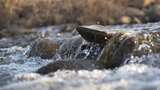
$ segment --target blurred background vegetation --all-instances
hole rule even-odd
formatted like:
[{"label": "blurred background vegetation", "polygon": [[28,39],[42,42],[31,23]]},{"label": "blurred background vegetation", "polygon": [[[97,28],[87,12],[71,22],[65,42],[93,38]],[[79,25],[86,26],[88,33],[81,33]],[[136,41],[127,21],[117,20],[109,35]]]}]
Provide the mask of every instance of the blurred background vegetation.
[{"label": "blurred background vegetation", "polygon": [[125,23],[126,24],[139,23],[156,22],[160,20],[160,0],[0,0],[0,29],[8,27],[16,26],[28,28],[29,28],[52,25],[58,24],[73,23],[81,25],[96,24],[106,25],[111,24],[121,24]]}]

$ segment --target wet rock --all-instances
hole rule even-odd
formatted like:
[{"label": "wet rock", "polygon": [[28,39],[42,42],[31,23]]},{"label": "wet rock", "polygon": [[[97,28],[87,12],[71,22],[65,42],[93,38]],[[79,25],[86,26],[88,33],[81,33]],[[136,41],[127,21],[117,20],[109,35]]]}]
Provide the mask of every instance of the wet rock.
[{"label": "wet rock", "polygon": [[[90,43],[84,42],[86,43],[82,43],[82,45],[80,45],[81,43],[80,44],[76,43],[75,44],[71,43],[72,44],[66,44],[70,46],[75,45],[76,45],[76,47],[68,48],[68,47],[64,49],[65,45],[64,47],[63,45],[62,49],[63,47],[63,50],[60,49],[61,51],[62,52],[58,54],[61,55],[61,59],[51,63],[41,68],[37,71],[37,73],[44,74],[46,74],[57,71],[58,70],[65,70],[63,69],[72,70],[87,70],[100,69],[104,69],[104,65],[103,65],[98,62],[97,63],[97,58],[98,58],[103,48],[103,45],[98,44],[94,43]],[[78,42],[77,40],[76,42]]]},{"label": "wet rock", "polygon": [[125,58],[129,57],[130,54],[133,50],[135,46],[134,39],[135,38],[125,36],[122,34],[118,34],[114,36],[113,37],[113,38],[108,41],[106,47],[105,45],[104,50],[100,58],[100,62],[104,64],[105,66],[105,68],[114,68],[119,66],[124,62]]},{"label": "wet rock", "polygon": [[160,35],[159,31],[151,30],[141,30],[137,31],[131,30],[126,31],[124,30],[110,30],[110,31],[106,29],[98,30],[90,28],[82,27],[80,27],[76,29],[81,35],[84,39],[90,42],[100,43],[101,44],[105,44],[102,54],[99,60],[106,68],[114,68],[119,66],[124,62],[126,58],[128,58],[132,56],[140,56],[149,54],[154,53],[160,53],[160,49],[159,47],[160,43],[159,38],[160,40]]},{"label": "wet rock", "polygon": [[40,39],[39,41],[39,39],[33,43],[33,44],[29,53],[29,57],[38,56],[44,59],[49,59],[53,57],[57,51],[58,48],[59,50],[59,46],[58,42],[57,42],[53,40],[47,39],[43,38],[45,39]]},{"label": "wet rock", "polygon": [[91,70],[98,69],[102,68],[100,69],[104,68],[103,65],[99,65],[101,64],[93,60],[65,60],[67,61],[64,60],[62,61],[57,61],[49,64],[37,70],[36,73],[43,74],[41,75],[46,74],[53,72],[56,72],[58,70],[77,70],[75,71],[80,70]]},{"label": "wet rock", "polygon": [[106,40],[105,38],[107,35],[105,32],[101,31],[99,31],[92,29],[92,31],[88,28],[82,27],[78,27],[77,30],[79,33],[79,35],[80,33],[82,37],[86,40],[92,42],[100,43],[104,44]]},{"label": "wet rock", "polygon": [[126,59],[131,57],[132,56],[136,56],[141,57],[142,55],[146,55],[154,53],[160,53],[160,49],[159,46],[160,42],[157,40],[160,39],[159,35],[160,35],[158,32],[154,33],[143,33],[145,32],[138,34],[135,36],[131,36],[130,38],[130,35],[125,36],[120,34],[120,35],[118,34],[113,36],[113,38],[109,40],[104,48],[104,50],[100,59],[100,62],[106,65],[106,68],[112,68],[117,67],[123,64],[123,63]]}]

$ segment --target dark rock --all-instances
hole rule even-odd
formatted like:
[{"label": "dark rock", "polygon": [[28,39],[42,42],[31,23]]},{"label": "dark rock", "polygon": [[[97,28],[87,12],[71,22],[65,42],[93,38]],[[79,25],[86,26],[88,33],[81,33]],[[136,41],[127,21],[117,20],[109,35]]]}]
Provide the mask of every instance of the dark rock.
[{"label": "dark rock", "polygon": [[61,61],[57,61],[49,64],[37,70],[36,72],[40,74],[46,74],[57,71],[58,70],[88,70],[99,69],[104,68],[103,65],[99,65],[99,63],[94,61],[95,60],[69,60],[63,61],[65,60]]},{"label": "dark rock", "polygon": [[126,31],[122,30],[104,30],[106,29],[101,30],[89,28],[82,27],[78,27],[77,30],[86,41],[98,43],[105,44],[104,51],[103,49],[102,54],[100,57],[99,62],[104,65],[105,65],[106,68],[114,68],[119,66],[128,58],[132,56],[140,56],[149,54],[154,53],[160,53],[160,47],[159,49],[160,43],[160,32],[157,30],[141,30],[137,31],[131,30]]},{"label": "dark rock", "polygon": [[38,56],[44,59],[49,59],[53,57],[57,51],[58,48],[59,50],[59,45],[56,41],[48,39],[41,39],[36,41],[35,41],[31,48],[31,51],[29,53],[29,57],[36,56]]},{"label": "dark rock", "polygon": [[135,38],[125,36],[122,34],[118,34],[116,35],[111,39],[107,42],[107,44],[104,48],[104,50],[100,58],[100,62],[104,64],[105,66],[105,68],[114,68],[119,66],[124,62],[125,58],[129,57],[130,53],[132,53],[132,50],[133,52],[135,46],[134,39]]},{"label": "dark rock", "polygon": [[152,5],[154,6],[150,6],[149,9],[147,9],[145,13],[146,13],[146,17],[147,15],[149,19],[149,22],[155,22],[160,21],[160,5]]},{"label": "dark rock", "polygon": [[86,40],[91,42],[102,43],[100,44],[105,44],[106,39],[104,38],[108,35],[106,33],[102,31],[98,31],[93,29],[92,30],[88,28],[82,27],[78,27],[77,30],[82,37]]}]

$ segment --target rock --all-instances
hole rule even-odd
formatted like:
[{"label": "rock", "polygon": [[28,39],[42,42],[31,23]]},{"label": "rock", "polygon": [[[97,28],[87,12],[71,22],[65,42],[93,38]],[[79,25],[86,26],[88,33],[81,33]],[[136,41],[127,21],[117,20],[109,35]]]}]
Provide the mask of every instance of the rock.
[{"label": "rock", "polygon": [[133,50],[135,46],[134,39],[134,38],[126,36],[125,36],[122,34],[116,33],[118,34],[112,37],[114,38],[112,38],[108,41],[106,47],[105,45],[104,50],[100,58],[100,62],[104,64],[105,66],[105,68],[114,68],[119,66],[124,62],[125,58],[129,57],[130,54]]},{"label": "rock", "polygon": [[141,8],[146,7],[150,5],[156,1],[154,0],[131,0],[133,1],[129,1],[128,4],[130,7]]},{"label": "rock", "polygon": [[128,7],[127,9],[126,7],[125,14],[126,15],[132,17],[144,17],[145,13],[144,14],[143,10],[135,8]]},{"label": "rock", "polygon": [[145,16],[146,18],[145,13],[142,9],[140,9],[131,7],[127,7],[129,8],[126,8],[124,12],[125,14],[121,16],[118,20],[119,23],[122,24],[129,24],[138,23],[142,23],[146,22]]},{"label": "rock", "polygon": [[160,5],[152,5],[154,6],[150,6],[149,9],[147,9],[145,13],[146,13],[146,16],[148,16],[150,22],[155,22],[160,21]]},{"label": "rock", "polygon": [[39,39],[33,43],[33,44],[29,53],[29,57],[38,56],[44,59],[49,59],[53,57],[59,48],[60,47],[58,43],[58,42],[55,41],[50,39],[47,39],[43,38],[45,39],[40,39],[39,41]]},{"label": "rock", "polygon": [[128,16],[122,16],[120,19],[120,23],[128,24],[131,23],[131,18]]},{"label": "rock", "polygon": [[152,53],[160,53],[160,47],[159,49],[160,44],[160,40],[159,42],[160,36],[160,32],[157,30],[138,30],[140,31],[132,30],[110,30],[110,31],[106,29],[105,28],[101,30],[97,29],[82,27],[77,28],[77,30],[81,35],[84,39],[90,42],[100,43],[101,44],[105,44],[104,48],[100,57],[99,62],[104,65],[105,65],[105,68],[114,68],[120,66],[126,59],[131,57],[132,56],[139,56],[146,55]]},{"label": "rock", "polygon": [[87,70],[102,69],[103,68],[104,69],[103,65],[99,65],[101,64],[93,60],[65,60],[67,61],[64,60],[62,61],[56,61],[45,66],[37,70],[36,73],[43,74],[41,75],[47,74],[52,72],[56,72],[58,70],[77,70],[75,71],[80,70]]},{"label": "rock", "polygon": [[85,42],[83,44],[83,39],[79,36],[75,36],[71,38],[64,41],[64,44],[62,44],[57,55],[60,55],[60,60],[53,62],[43,67],[38,70],[37,69],[37,73],[44,74],[46,74],[57,71],[57,70],[61,70],[65,69],[70,70],[82,70],[80,69],[90,70],[103,68],[104,70],[104,66],[102,65],[98,62],[97,63],[97,59],[99,55],[99,53],[101,53],[103,46],[103,45],[93,43],[89,43]]},{"label": "rock", "polygon": [[106,40],[105,38],[107,35],[105,32],[101,31],[99,31],[92,29],[92,31],[88,28],[82,27],[78,27],[77,30],[82,37],[86,40],[92,42],[100,43],[104,44]]}]

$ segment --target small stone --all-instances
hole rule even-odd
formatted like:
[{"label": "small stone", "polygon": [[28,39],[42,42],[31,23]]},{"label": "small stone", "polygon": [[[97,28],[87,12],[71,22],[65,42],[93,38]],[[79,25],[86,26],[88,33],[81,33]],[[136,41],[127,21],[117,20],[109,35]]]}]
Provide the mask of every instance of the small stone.
[{"label": "small stone", "polygon": [[131,22],[131,18],[128,16],[123,16],[120,18],[120,22],[126,24],[132,23]]}]

